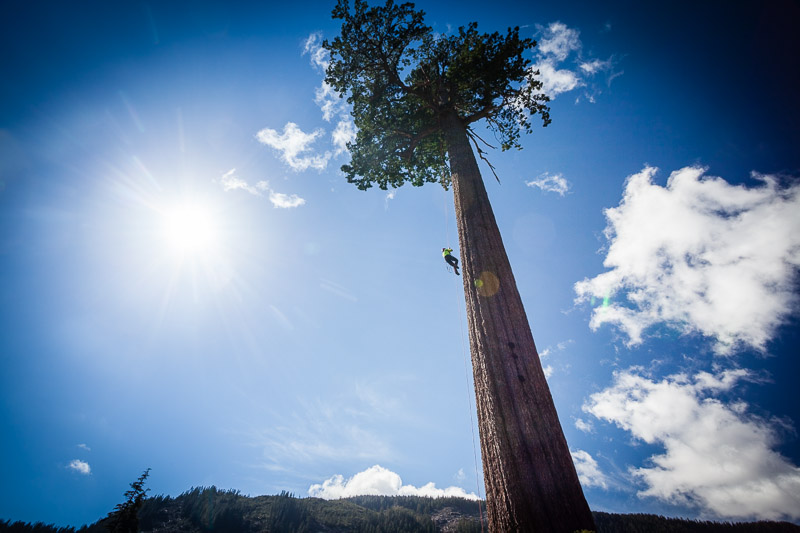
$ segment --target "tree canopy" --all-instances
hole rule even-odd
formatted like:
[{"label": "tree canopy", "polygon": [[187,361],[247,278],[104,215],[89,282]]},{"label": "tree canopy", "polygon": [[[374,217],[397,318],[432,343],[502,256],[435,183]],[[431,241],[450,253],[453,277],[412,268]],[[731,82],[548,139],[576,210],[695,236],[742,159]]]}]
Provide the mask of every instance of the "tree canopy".
[{"label": "tree canopy", "polygon": [[339,0],[331,15],[343,21],[340,35],[322,45],[331,54],[325,81],[351,104],[354,122],[358,130],[355,141],[347,144],[352,160],[341,167],[349,181],[364,191],[375,184],[382,189],[401,187],[406,181],[418,187],[428,182],[440,182],[446,189],[451,183],[441,119],[449,113],[457,114],[482,157],[483,153],[478,144],[479,138],[470,125],[484,118],[503,149],[519,148],[520,132],[531,132],[531,116],[539,114],[545,127],[550,121],[547,96],[541,92],[542,85],[525,54],[537,44],[533,39],[519,37],[519,27],[508,28],[506,35],[479,33],[475,21],[452,35],[437,34],[423,22],[424,14],[411,3],[396,4],[391,0],[381,7],[369,7],[364,0],[356,0],[351,12],[348,0]]}]

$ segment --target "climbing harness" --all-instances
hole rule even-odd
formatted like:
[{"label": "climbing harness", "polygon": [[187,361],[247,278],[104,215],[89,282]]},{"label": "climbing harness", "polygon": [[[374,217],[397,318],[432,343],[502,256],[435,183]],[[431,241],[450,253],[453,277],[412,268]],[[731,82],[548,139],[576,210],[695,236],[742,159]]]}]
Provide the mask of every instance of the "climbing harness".
[{"label": "climbing harness", "polygon": [[[452,249],[448,247],[446,248],[442,248],[442,254],[446,262],[449,266],[453,268],[456,275],[460,275],[458,268],[459,268],[458,263],[458,259],[452,255]],[[450,270],[448,267],[448,271]]]}]

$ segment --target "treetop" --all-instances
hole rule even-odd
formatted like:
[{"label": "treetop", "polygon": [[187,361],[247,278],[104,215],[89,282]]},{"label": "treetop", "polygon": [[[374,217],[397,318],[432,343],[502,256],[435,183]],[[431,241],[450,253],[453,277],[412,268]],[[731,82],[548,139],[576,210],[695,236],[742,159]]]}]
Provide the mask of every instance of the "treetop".
[{"label": "treetop", "polygon": [[540,92],[542,86],[524,53],[537,45],[533,39],[520,38],[518,27],[508,29],[506,33],[479,33],[475,21],[451,35],[437,34],[424,23],[424,11],[415,10],[412,3],[396,4],[390,0],[383,6],[371,7],[363,0],[356,0],[351,11],[348,0],[339,0],[331,15],[342,20],[340,35],[322,45],[331,54],[325,81],[351,104],[354,121],[358,131],[355,141],[348,144],[352,160],[342,167],[349,181],[364,190],[376,184],[382,189],[401,186],[407,181],[416,186],[438,181],[447,189],[450,180],[446,145],[442,131],[442,117],[455,112],[483,157],[472,123],[485,119],[503,150],[519,147],[520,131],[531,132],[530,116],[539,114],[545,127],[550,121],[547,96]]}]

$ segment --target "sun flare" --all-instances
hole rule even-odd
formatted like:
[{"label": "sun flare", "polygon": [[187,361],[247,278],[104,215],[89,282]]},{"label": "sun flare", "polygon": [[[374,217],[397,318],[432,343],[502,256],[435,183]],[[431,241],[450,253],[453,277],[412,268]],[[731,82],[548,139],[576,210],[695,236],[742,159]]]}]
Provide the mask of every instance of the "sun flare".
[{"label": "sun flare", "polygon": [[165,243],[171,253],[178,257],[195,256],[203,256],[211,254],[217,246],[218,233],[213,211],[203,204],[197,203],[183,203],[172,207],[165,212],[163,223],[163,231]]}]

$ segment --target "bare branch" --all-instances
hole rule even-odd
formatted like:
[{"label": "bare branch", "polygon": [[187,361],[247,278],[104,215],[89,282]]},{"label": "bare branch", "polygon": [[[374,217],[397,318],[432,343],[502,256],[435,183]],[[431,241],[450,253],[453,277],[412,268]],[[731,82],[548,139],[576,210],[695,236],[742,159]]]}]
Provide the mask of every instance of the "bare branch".
[{"label": "bare branch", "polygon": [[467,132],[468,136],[473,143],[477,152],[479,156],[489,167],[498,183],[501,183],[497,174],[495,168],[485,155],[485,151],[481,149],[476,140],[476,138],[481,140],[485,144],[491,148],[494,148],[487,143],[474,132],[471,128],[467,128]]}]

